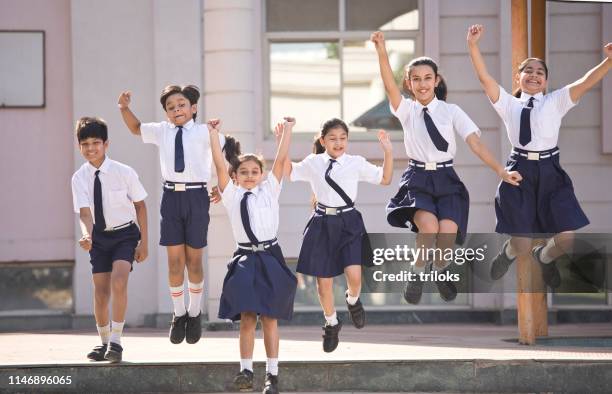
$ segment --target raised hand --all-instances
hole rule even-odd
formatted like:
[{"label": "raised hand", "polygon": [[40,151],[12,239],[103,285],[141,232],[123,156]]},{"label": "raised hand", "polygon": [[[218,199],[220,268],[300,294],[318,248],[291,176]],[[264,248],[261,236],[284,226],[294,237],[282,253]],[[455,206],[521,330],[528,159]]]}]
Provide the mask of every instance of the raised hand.
[{"label": "raised hand", "polygon": [[284,117],[284,127],[291,127],[291,128],[295,125],[296,121],[297,120],[293,117],[292,117],[286,116],[288,117]]},{"label": "raised hand", "polygon": [[378,139],[381,145],[381,146],[385,152],[388,152],[392,151],[392,145],[389,134],[384,130],[380,129],[377,134]]},{"label": "raised hand", "polygon": [[131,92],[129,91],[125,91],[120,94],[120,95],[118,99],[118,104],[119,108],[128,108],[131,102]]},{"label": "raised hand", "polygon": [[479,41],[484,31],[484,26],[479,24],[476,24],[469,27],[467,36],[467,40],[469,44],[478,44]]},{"label": "raised hand", "polygon": [[207,121],[206,123],[210,133],[214,131],[218,132],[221,126],[221,120],[216,118],[215,118]]},{"label": "raised hand", "polygon": [[607,43],[604,47],[604,53],[608,59],[612,59],[612,43]]},{"label": "raised hand", "polygon": [[370,37],[370,40],[374,43],[376,48],[378,49],[380,48],[384,48],[385,44],[385,40],[384,35],[381,31],[377,31],[373,33],[372,33]]}]

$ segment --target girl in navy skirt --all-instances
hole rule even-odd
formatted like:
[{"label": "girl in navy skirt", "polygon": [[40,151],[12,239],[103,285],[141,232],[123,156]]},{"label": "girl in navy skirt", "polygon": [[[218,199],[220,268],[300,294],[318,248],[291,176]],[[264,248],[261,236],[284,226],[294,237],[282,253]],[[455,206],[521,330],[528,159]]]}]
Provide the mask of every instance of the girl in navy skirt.
[{"label": "girl in navy skirt", "polygon": [[[507,165],[508,170],[519,170],[526,180],[517,188],[500,183],[496,196],[495,205],[497,220],[496,232],[512,235],[511,241],[506,241],[498,256],[494,260],[491,269],[491,277],[496,280],[503,276],[517,256],[532,254],[535,260],[541,264],[544,282],[554,288],[559,286],[561,279],[554,260],[571,251],[573,243],[573,231],[586,226],[589,222],[578,202],[570,178],[560,165],[560,157],[557,142],[562,118],[578,101],[585,94],[606,75],[612,64],[612,42],[605,45],[604,50],[606,57],[601,63],[589,71],[580,79],[546,95],[548,68],[542,59],[528,58],[520,64],[515,78],[520,88],[512,95],[508,94],[488,72],[478,46],[483,30],[483,25],[472,25],[468,31],[467,38],[469,50],[473,65],[484,91],[506,126],[508,137],[513,146]],[[538,234],[554,234],[545,245],[532,248],[532,238],[539,238]]]},{"label": "girl in navy skirt", "polygon": [[[406,152],[410,160],[408,167],[402,176],[398,193],[387,204],[387,221],[394,227],[408,228],[417,233],[417,247],[430,249],[435,245],[442,250],[453,247],[454,243],[462,244],[467,230],[469,203],[469,193],[452,167],[456,149],[454,131],[465,141],[474,153],[509,185],[517,185],[521,178],[519,173],[506,171],[495,159],[480,139],[480,130],[458,105],[446,103],[446,83],[438,72],[438,67],[432,59],[424,57],[415,59],[406,66],[403,86],[412,99],[404,98],[396,84],[389,61],[382,32],[374,32],[371,37],[378,54],[380,70],[392,113],[400,120],[403,129]],[[421,274],[427,270],[429,257],[425,256],[414,262],[412,269],[416,274],[416,280],[406,282],[404,297],[409,303],[418,304],[421,298],[423,285]],[[458,292],[451,281],[439,281],[435,282],[444,301],[452,301]],[[443,273],[452,262],[445,261],[437,253],[433,262],[433,269]]]},{"label": "girl in navy skirt", "polygon": [[226,169],[218,133],[221,121],[214,119],[208,122],[213,160],[216,168],[223,203],[227,210],[238,247],[228,266],[228,271],[224,280],[218,317],[222,319],[240,320],[240,371],[233,381],[239,390],[251,390],[253,386],[253,370],[252,359],[256,324],[258,314],[262,323],[267,360],[264,393],[278,393],[278,357],[279,339],[277,319],[291,320],[297,280],[286,264],[280,247],[276,238],[279,220],[279,199],[284,166],[287,159],[291,133],[294,122],[294,118],[285,118],[284,124],[277,125],[276,132],[281,138],[272,170],[265,178],[263,174],[263,159],[253,154],[240,155],[240,144],[228,135],[224,149],[225,156],[230,164],[229,175]]},{"label": "girl in navy skirt", "polygon": [[361,287],[361,264],[366,262],[362,261],[362,237],[367,235],[361,214],[354,207],[359,181],[365,181],[370,183],[388,185],[392,178],[392,147],[389,137],[385,131],[379,130],[378,137],[384,152],[384,163],[382,168],[369,163],[362,156],[350,155],[346,153],[348,142],[348,127],[341,119],[331,119],[324,124],[319,137],[315,142],[315,152],[298,163],[292,163],[290,171],[292,181],[309,181],[316,199],[315,209],[306,227],[298,261],[297,272],[317,277],[318,294],[325,318],[323,341],[324,352],[332,352],[338,345],[338,335],[343,323],[337,318],[334,304],[333,289],[333,278],[344,273],[349,287],[345,295],[351,321],[356,328],[362,328],[365,323],[365,313],[359,298]]}]

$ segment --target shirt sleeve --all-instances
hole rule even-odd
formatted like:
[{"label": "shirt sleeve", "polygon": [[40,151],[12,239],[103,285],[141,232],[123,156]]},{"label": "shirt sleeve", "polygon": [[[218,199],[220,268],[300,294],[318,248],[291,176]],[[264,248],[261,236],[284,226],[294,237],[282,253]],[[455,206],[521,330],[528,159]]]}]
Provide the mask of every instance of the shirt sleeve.
[{"label": "shirt sleeve", "polygon": [[458,135],[462,137],[465,141],[470,134],[475,133],[480,137],[480,131],[478,127],[466,113],[457,105],[453,105],[453,126]]},{"label": "shirt sleeve", "polygon": [[227,209],[231,208],[235,198],[237,190],[238,189],[231,179],[230,179],[227,184],[221,195],[222,197],[222,202]]},{"label": "shirt sleeve", "polygon": [[282,183],[280,183],[274,175],[272,171],[271,170],[268,174],[266,182],[266,187],[274,198],[274,199],[278,200],[282,187]]},{"label": "shirt sleeve", "polygon": [[364,158],[360,156],[360,160],[359,177],[359,181],[362,181],[374,184],[380,184],[382,180],[383,176],[383,168],[375,165],[369,162]]},{"label": "shirt sleeve", "polygon": [[494,103],[490,101],[493,107],[499,115],[504,121],[508,119],[511,113],[511,108],[513,97],[501,86],[498,87],[500,92],[498,100]]},{"label": "shirt sleeve", "polygon": [[87,189],[83,182],[79,180],[75,174],[72,178],[71,185],[72,183],[72,191],[74,212],[79,213],[81,208],[86,208],[90,207],[89,200],[87,193]]},{"label": "shirt sleeve", "polygon": [[139,179],[138,175],[134,169],[129,168],[128,173],[128,196],[132,202],[139,202],[144,200],[148,196],[142,184]]},{"label": "shirt sleeve", "polygon": [[408,120],[410,107],[412,103],[412,100],[409,100],[402,96],[401,100],[396,111],[391,104],[391,102],[389,102],[389,108],[391,113],[395,116],[403,123],[403,122]]},{"label": "shirt sleeve", "polygon": [[160,145],[161,137],[163,130],[163,123],[142,123],[140,127],[141,136],[144,143],[151,143],[156,145]]},{"label": "shirt sleeve", "polygon": [[551,93],[550,94],[550,98],[553,102],[555,107],[558,112],[557,116],[562,117],[572,108],[578,104],[572,101],[571,99],[569,86],[566,86]]},{"label": "shirt sleeve", "polygon": [[292,162],[292,168],[290,178],[291,181],[311,181],[311,168],[310,163],[316,156],[315,154],[311,154],[300,162]]}]

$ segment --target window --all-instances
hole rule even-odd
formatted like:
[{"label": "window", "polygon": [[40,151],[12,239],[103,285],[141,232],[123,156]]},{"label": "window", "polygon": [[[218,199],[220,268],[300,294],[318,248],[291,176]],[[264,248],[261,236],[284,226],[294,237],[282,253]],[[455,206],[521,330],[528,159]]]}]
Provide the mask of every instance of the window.
[{"label": "window", "polygon": [[369,38],[372,31],[384,30],[391,63],[399,83],[403,74],[403,66],[420,52],[420,37],[421,17],[419,0],[265,0],[265,56],[268,60],[267,87],[267,117],[268,133],[277,121],[290,114],[297,118],[298,122],[294,131],[311,133],[319,130],[324,121],[333,117],[340,117],[348,123],[352,131],[363,132],[374,129],[402,130],[399,122],[390,114],[379,70],[377,54]]}]

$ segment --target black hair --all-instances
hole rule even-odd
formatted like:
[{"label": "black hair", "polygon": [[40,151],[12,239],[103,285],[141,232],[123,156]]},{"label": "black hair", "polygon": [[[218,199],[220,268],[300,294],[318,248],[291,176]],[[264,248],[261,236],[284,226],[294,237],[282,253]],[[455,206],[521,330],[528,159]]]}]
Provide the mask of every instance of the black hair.
[{"label": "black hair", "polygon": [[405,74],[406,76],[403,81],[403,88],[405,92],[409,94],[410,97],[414,98],[414,94],[409,87],[409,81],[411,69],[416,66],[425,65],[431,67],[434,72],[434,76],[437,78],[439,77],[438,85],[434,89],[434,94],[439,100],[446,101],[448,89],[447,88],[446,82],[442,75],[438,71],[438,66],[434,60],[428,57],[419,57],[412,60],[405,68]]},{"label": "black hair", "polygon": [[[181,86],[175,85],[167,85],[162,91],[160,97],[160,102],[165,112],[166,110],[166,102],[169,97],[175,94],[181,94],[189,101],[190,105],[196,105],[200,97],[200,93],[198,88],[194,85]],[[195,121],[197,113],[193,113],[193,120]]]},{"label": "black hair", "polygon": [[259,166],[262,174],[264,170],[264,161],[261,156],[249,153],[247,154],[242,154],[240,142],[230,135],[226,135],[225,140],[225,144],[223,150],[225,154],[226,159],[230,165],[228,170],[230,177],[236,172],[241,164],[248,161],[252,161],[256,162]]},{"label": "black hair", "polygon": [[89,138],[98,138],[105,142],[107,141],[108,137],[108,128],[106,122],[102,119],[98,117],[82,117],[77,120],[75,127],[75,132],[79,143]]},{"label": "black hair", "polygon": [[[539,58],[533,57],[529,57],[531,58],[527,58],[520,63],[518,67],[518,73],[520,73],[524,71],[524,70],[531,61],[536,61],[540,63],[543,67],[545,72],[545,78],[548,79],[548,68],[544,60]],[[522,91],[519,86],[513,93],[514,97],[520,98]]]},{"label": "black hair", "polygon": [[316,136],[313,145],[313,153],[318,154],[325,152],[325,148],[323,146],[320,142],[320,138],[325,137],[331,129],[341,127],[348,135],[349,131],[348,127],[343,120],[336,118],[332,118],[324,123],[322,126],[322,130],[318,136]]}]

